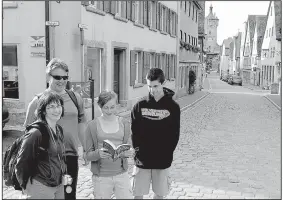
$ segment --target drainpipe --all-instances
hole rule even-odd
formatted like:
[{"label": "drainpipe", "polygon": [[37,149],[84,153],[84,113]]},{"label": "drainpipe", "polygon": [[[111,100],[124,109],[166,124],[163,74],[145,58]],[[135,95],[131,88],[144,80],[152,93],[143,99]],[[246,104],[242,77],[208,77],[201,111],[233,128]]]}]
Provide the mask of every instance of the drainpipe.
[{"label": "drainpipe", "polygon": [[177,41],[176,42],[176,62],[177,60],[176,66],[177,64],[176,68],[177,72],[176,70],[175,88],[176,88],[175,90],[176,92],[175,91],[175,96],[177,99],[179,95],[178,95],[180,87],[180,72],[179,59],[180,61],[179,56],[179,50],[180,46],[179,48],[180,43],[179,40],[180,24],[180,3],[179,1],[175,2],[177,3],[177,13],[176,11],[177,15],[178,19],[177,18],[176,37]]},{"label": "drainpipe", "polygon": [[[49,21],[49,9],[50,11],[49,5],[49,1],[45,1],[45,23],[44,21],[45,27],[45,37],[46,53],[46,67],[49,62],[50,60],[50,41],[49,26],[46,25],[46,21]],[[49,86],[48,82],[47,84],[46,82],[46,88],[50,87]]]},{"label": "drainpipe", "polygon": [[[49,63],[50,59],[50,41],[49,26],[45,25],[45,37],[46,53],[46,66]],[[49,5],[49,1],[45,1],[45,20],[44,25],[47,20],[48,22],[50,17],[49,14],[50,7]]]}]

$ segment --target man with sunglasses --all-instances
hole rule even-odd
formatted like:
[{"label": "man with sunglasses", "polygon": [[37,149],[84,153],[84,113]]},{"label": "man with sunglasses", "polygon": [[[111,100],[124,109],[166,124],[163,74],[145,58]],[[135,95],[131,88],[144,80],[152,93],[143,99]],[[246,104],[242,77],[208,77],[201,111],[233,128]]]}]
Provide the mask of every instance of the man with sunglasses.
[{"label": "man with sunglasses", "polygon": [[[65,185],[65,199],[76,199],[76,189],[78,174],[78,152],[79,140],[82,145],[84,150],[84,140],[85,124],[86,120],[84,112],[84,107],[83,100],[78,93],[74,93],[77,100],[78,108],[77,107],[71,98],[69,92],[65,91],[68,79],[68,74],[69,70],[67,64],[61,60],[57,58],[53,58],[49,63],[46,68],[46,73],[49,86],[45,91],[53,91],[58,94],[63,98],[64,102],[64,116],[57,123],[62,126],[65,140],[66,155],[67,173],[71,176],[73,180],[71,186],[72,189],[70,193],[69,187],[67,191]],[[29,103],[26,115],[26,119],[24,125],[25,127],[34,121],[35,121],[35,114],[38,101],[38,97],[37,96]]]}]

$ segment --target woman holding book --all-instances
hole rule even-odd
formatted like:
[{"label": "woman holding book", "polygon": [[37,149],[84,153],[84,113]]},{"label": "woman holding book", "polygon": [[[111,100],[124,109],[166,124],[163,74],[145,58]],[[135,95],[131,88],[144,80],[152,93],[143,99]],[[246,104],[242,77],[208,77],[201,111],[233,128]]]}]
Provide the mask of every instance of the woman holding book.
[{"label": "woman holding book", "polygon": [[[100,93],[98,101],[98,105],[100,106],[102,112],[101,116],[89,122],[86,129],[85,139],[86,151],[86,159],[91,161],[91,170],[93,174],[92,178],[94,187],[94,192],[95,198],[106,199],[110,199],[114,192],[116,199],[129,199],[133,198],[131,189],[130,178],[127,172],[128,166],[127,158],[133,156],[134,150],[129,148],[131,145],[121,145],[129,143],[130,141],[130,123],[124,119],[116,115],[117,111],[117,96],[115,92],[111,91],[105,91]],[[129,149],[119,153],[115,150],[115,154],[113,150],[120,145],[123,147],[119,148]]]}]

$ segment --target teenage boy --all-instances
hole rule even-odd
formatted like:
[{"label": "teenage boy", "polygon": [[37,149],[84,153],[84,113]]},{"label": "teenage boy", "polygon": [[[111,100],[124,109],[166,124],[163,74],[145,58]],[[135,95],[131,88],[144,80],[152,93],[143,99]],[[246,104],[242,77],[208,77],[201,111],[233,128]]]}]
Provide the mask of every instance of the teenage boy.
[{"label": "teenage boy", "polygon": [[174,92],[167,88],[163,87],[165,80],[164,72],[158,68],[151,68],[147,74],[146,79],[149,91],[149,95],[135,105],[132,110],[131,114],[132,126],[131,125],[133,147],[135,148],[136,154],[134,158],[135,164],[133,171],[133,194],[136,199],[142,199],[144,194],[145,195],[149,193],[150,184],[152,181],[152,187],[154,194],[154,199],[161,199],[169,193],[170,188],[169,171],[173,158],[173,154],[179,140],[180,128],[180,106],[172,99]]}]

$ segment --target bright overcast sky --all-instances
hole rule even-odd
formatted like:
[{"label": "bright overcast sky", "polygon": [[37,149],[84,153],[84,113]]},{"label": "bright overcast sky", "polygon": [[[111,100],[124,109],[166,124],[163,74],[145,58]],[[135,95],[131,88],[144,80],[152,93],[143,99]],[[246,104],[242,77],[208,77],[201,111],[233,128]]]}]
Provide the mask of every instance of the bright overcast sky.
[{"label": "bright overcast sky", "polygon": [[219,20],[218,32],[218,36],[217,41],[220,46],[225,38],[235,36],[239,28],[241,31],[243,24],[247,19],[249,15],[266,15],[269,5],[269,1],[205,1],[205,5],[206,8],[205,13],[206,17],[209,13],[209,8],[212,3],[213,8],[213,12],[215,12]]}]

